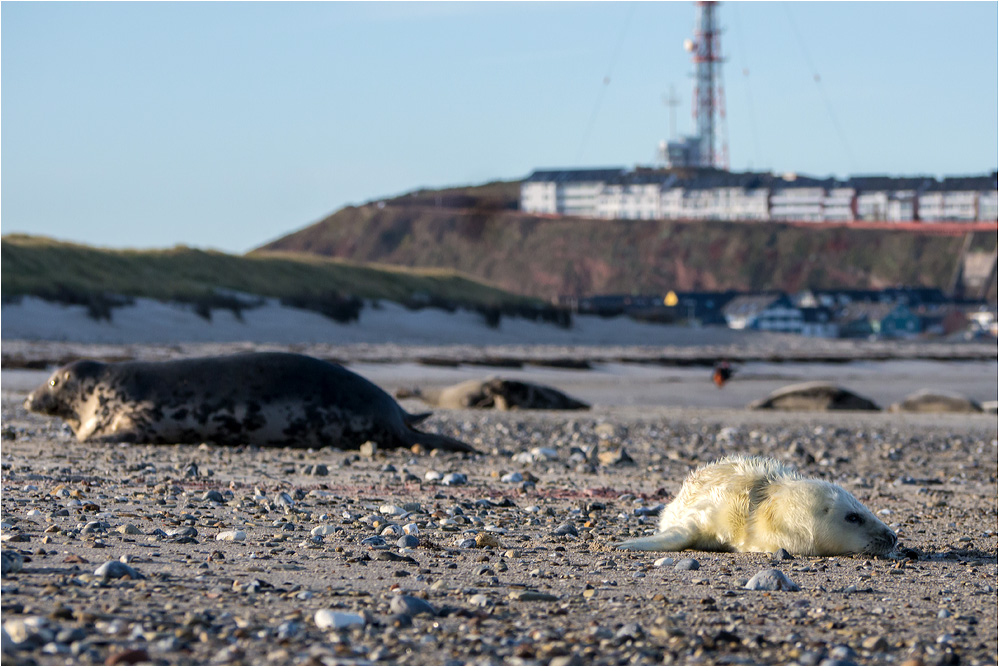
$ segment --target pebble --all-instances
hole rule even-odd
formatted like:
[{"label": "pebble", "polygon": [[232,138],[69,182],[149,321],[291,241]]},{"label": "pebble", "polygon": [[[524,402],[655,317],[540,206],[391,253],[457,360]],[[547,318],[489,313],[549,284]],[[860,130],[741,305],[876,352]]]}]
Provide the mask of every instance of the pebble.
[{"label": "pebble", "polygon": [[4,550],[0,552],[0,576],[6,576],[10,574],[16,573],[22,570],[24,561],[23,556],[15,551]]},{"label": "pebble", "polygon": [[342,530],[341,526],[327,525],[315,526],[310,532],[310,535],[315,536],[324,536],[333,534]]},{"label": "pebble", "polygon": [[799,586],[791,581],[784,573],[779,570],[773,569],[767,569],[757,573],[745,584],[745,589],[752,590],[785,591],[796,591],[800,590]]},{"label": "pebble", "polygon": [[513,472],[503,475],[499,480],[504,483],[519,483],[524,480],[524,476],[519,472]]},{"label": "pebble", "polygon": [[385,538],[379,535],[375,535],[361,540],[361,544],[366,546],[373,547],[382,547],[387,545]]},{"label": "pebble", "polygon": [[212,502],[220,503],[224,503],[225,500],[223,494],[216,490],[210,490],[205,492],[202,496],[202,500]]},{"label": "pebble", "polygon": [[570,522],[566,522],[558,526],[552,533],[556,536],[565,536],[569,535],[574,536],[578,536],[578,531],[574,524]]},{"label": "pebble", "polygon": [[684,571],[689,571],[698,570],[700,567],[700,563],[696,559],[690,558],[686,558],[680,560],[675,563],[674,568],[675,570]]},{"label": "pebble", "polygon": [[509,599],[517,601],[557,601],[559,598],[555,595],[538,591],[526,590],[517,590],[509,593]]},{"label": "pebble", "polygon": [[437,616],[438,612],[435,607],[425,600],[416,597],[405,595],[395,595],[390,602],[390,610],[395,614],[404,614],[412,617],[424,614],[431,616]]},{"label": "pebble", "polygon": [[671,557],[662,557],[655,560],[653,564],[654,567],[663,567],[667,566],[674,565],[675,559]]},{"label": "pebble", "polygon": [[94,575],[107,579],[129,578],[135,580],[146,578],[129,565],[121,562],[112,560],[104,563],[94,571]]},{"label": "pebble", "polygon": [[414,548],[419,546],[419,538],[414,535],[407,534],[402,536],[397,540],[396,545],[401,548]]},{"label": "pebble", "polygon": [[242,530],[230,530],[219,532],[216,536],[216,541],[244,541],[248,538],[246,532]]},{"label": "pebble", "polygon": [[462,473],[451,473],[444,476],[442,480],[442,483],[447,486],[454,486],[467,484],[467,476]]},{"label": "pebble", "polygon": [[361,626],[365,625],[364,617],[358,614],[334,611],[330,609],[321,609],[315,613],[314,618],[315,624],[319,630],[336,629],[341,629],[353,626]]},{"label": "pebble", "polygon": [[402,527],[403,532],[407,535],[418,536],[419,534],[419,526],[415,523],[409,523]]},{"label": "pebble", "polygon": [[141,534],[141,530],[133,524],[127,522],[126,524],[119,526],[115,529],[117,533],[128,535],[136,535]]},{"label": "pebble", "polygon": [[475,538],[475,545],[480,548],[491,547],[500,547],[500,543],[496,535],[488,532],[479,532]]},{"label": "pebble", "polygon": [[782,548],[780,548],[771,555],[771,560],[775,562],[781,561],[793,560],[793,556],[789,552]]}]

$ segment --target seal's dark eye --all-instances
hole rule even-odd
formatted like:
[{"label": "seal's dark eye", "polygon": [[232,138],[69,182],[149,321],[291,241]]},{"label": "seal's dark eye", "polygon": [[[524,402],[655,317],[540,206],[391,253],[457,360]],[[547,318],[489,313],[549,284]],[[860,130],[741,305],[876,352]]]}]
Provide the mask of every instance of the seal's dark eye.
[{"label": "seal's dark eye", "polygon": [[854,523],[858,525],[863,525],[864,520],[859,514],[855,513],[851,513],[845,516],[845,520],[850,523]]}]

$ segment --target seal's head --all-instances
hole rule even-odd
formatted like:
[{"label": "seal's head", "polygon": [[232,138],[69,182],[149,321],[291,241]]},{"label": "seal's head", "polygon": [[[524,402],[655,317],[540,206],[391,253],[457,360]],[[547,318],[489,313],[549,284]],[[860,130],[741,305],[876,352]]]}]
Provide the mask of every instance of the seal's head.
[{"label": "seal's head", "polygon": [[795,542],[787,549],[793,553],[820,556],[851,554],[886,555],[896,547],[897,539],[895,533],[846,490],[834,484],[814,479],[797,479],[774,485],[768,498],[761,507],[763,519]]},{"label": "seal's head", "polygon": [[75,428],[79,420],[77,414],[78,406],[89,397],[105,364],[90,360],[80,360],[60,368],[54,372],[46,383],[29,394],[24,404],[25,408],[32,412],[63,418]]}]

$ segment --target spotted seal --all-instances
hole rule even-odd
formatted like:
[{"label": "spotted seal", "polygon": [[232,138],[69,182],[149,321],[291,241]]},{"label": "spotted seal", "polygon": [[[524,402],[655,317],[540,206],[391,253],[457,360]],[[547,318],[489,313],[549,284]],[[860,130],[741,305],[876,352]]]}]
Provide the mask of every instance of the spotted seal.
[{"label": "spotted seal", "polygon": [[975,400],[957,393],[933,391],[925,389],[907,396],[904,400],[890,405],[887,411],[891,412],[944,413],[980,413],[984,411],[982,405]]},{"label": "spotted seal", "polygon": [[775,391],[763,399],[749,403],[747,409],[768,409],[790,411],[815,411],[850,410],[877,411],[881,409],[876,403],[847,389],[826,382],[818,381],[789,385]]},{"label": "spotted seal", "polygon": [[619,543],[618,549],[661,551],[696,550],[750,552],[773,552],[782,548],[791,553],[809,556],[829,556],[849,554],[886,555],[897,545],[896,535],[852,495],[841,487],[824,481],[804,478],[794,469],[776,460],[760,457],[732,456],[698,468],[687,477],[676,497],[661,511],[658,534]]},{"label": "spotted seal", "polygon": [[82,359],[54,371],[47,383],[30,394],[24,405],[30,411],[65,419],[80,441],[173,444],[211,442],[222,445],[246,444],[268,446],[356,448],[370,439],[386,449],[416,445],[455,451],[474,452],[472,446],[447,436],[417,431],[413,427],[431,414],[409,414],[388,394],[368,380],[336,364],[298,354],[268,352],[154,362],[135,361],[110,363]]},{"label": "spotted seal", "polygon": [[498,410],[531,409],[544,410],[588,410],[590,405],[571,397],[556,389],[543,385],[516,380],[497,378],[491,378],[484,381],[470,380],[440,389],[401,389],[396,392],[396,398],[418,398],[432,406],[453,409],[487,409],[494,408]]}]

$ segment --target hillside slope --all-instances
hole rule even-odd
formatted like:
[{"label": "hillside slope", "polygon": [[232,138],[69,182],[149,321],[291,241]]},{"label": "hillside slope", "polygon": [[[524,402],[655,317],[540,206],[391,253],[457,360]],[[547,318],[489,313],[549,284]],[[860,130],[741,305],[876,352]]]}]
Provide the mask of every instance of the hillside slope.
[{"label": "hillside slope", "polygon": [[448,267],[515,292],[543,298],[564,294],[625,293],[660,293],[670,290],[746,290],[848,287],[871,288],[903,284],[949,288],[960,255],[963,238],[899,231],[838,228],[805,228],[775,223],[635,221],[548,218],[518,213],[513,207],[514,184],[507,183],[460,190],[415,193],[390,201],[345,208],[317,223],[263,246],[260,250],[303,253],[404,266]]},{"label": "hillside slope", "polygon": [[111,250],[22,235],[9,235],[2,238],[2,294],[5,299],[28,295],[66,301],[107,294],[168,300],[194,301],[231,291],[266,297],[295,300],[331,298],[337,295],[404,302],[434,300],[480,305],[524,304],[524,298],[446,269],[411,269],[387,266],[365,265],[338,259],[276,253],[257,253],[251,256],[240,256],[182,247],[160,250]]}]

